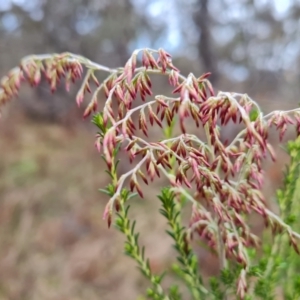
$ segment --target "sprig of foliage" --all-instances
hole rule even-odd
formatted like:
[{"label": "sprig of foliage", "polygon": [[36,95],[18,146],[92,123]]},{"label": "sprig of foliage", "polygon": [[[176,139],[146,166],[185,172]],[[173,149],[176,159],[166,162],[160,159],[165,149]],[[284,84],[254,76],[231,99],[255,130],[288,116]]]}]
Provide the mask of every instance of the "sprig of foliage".
[{"label": "sprig of foliage", "polygon": [[174,247],[178,253],[177,259],[181,265],[180,269],[182,272],[183,278],[189,287],[194,299],[205,299],[205,295],[209,293],[203,285],[202,277],[198,273],[198,260],[196,256],[189,245],[187,238],[187,234],[185,228],[181,224],[180,219],[179,221],[180,212],[176,203],[174,192],[173,192],[168,188],[164,188],[161,193],[158,197],[162,204],[162,209],[160,209],[160,213],[168,220],[168,225],[170,226],[171,230],[166,231],[171,237],[174,241]]},{"label": "sprig of foliage", "polygon": [[[297,134],[300,135],[300,109],[277,111],[264,115],[257,103],[246,94],[220,92],[216,94],[208,79],[209,73],[197,77],[193,74],[184,77],[173,64],[171,55],[162,49],[139,49],[134,51],[124,68],[111,69],[93,62],[81,56],[70,53],[28,56],[1,81],[0,96],[0,107],[18,94],[21,82],[25,81],[34,86],[38,85],[43,74],[48,80],[52,91],[56,89],[58,83],[64,78],[67,90],[71,82],[84,77],[76,98],[77,104],[81,105],[86,95],[91,93],[92,97],[84,112],[84,118],[96,112],[93,120],[100,130],[96,137],[95,145],[103,156],[111,182],[105,191],[110,197],[104,212],[104,217],[110,225],[116,211],[118,228],[124,232],[127,239],[126,249],[153,284],[153,297],[160,297],[164,295],[160,287],[161,277],[152,274],[139,246],[133,223],[128,216],[125,204],[128,200],[123,193],[128,190],[127,181],[131,192],[136,191],[140,197],[144,197],[140,181],[150,184],[156,178],[162,176],[168,181],[168,187],[160,196],[163,206],[162,212],[168,219],[182,269],[189,277],[188,283],[196,299],[206,291],[201,278],[196,271],[194,257],[188,244],[192,236],[201,239],[209,249],[217,254],[220,264],[222,287],[218,280],[211,279],[211,296],[219,299],[227,297],[230,289],[241,299],[251,298],[251,276],[259,277],[254,289],[257,295],[271,299],[274,282],[283,275],[296,280],[292,285],[296,287],[298,283],[294,268],[290,266],[283,268],[282,259],[287,254],[292,257],[290,249],[298,251],[297,242],[300,236],[293,214],[298,208],[295,197],[299,184],[297,180],[298,164],[298,147],[290,145],[290,152],[294,160],[289,168],[284,191],[277,193],[282,216],[278,216],[268,208],[261,190],[263,179],[262,161],[269,155],[275,160],[275,153],[268,140],[269,128],[276,127],[281,140],[289,125],[295,126]],[[250,253],[259,246],[259,239],[251,231],[246,217],[254,212],[262,216],[265,222],[272,230],[275,243],[268,253],[270,259],[262,260],[258,266],[253,265]],[[153,95],[151,75],[160,74],[167,76],[175,96]],[[179,217],[180,207],[172,206],[172,196],[181,197],[192,204],[191,216],[188,228],[184,230]],[[224,144],[220,138],[221,129],[230,121],[244,125],[242,129],[229,144]],[[117,176],[117,152],[122,149],[122,157],[126,156],[133,165],[124,175]],[[165,134],[165,138],[157,141],[148,141],[149,127],[159,125]],[[200,139],[197,135],[188,133],[186,126],[188,123],[204,129],[205,139]],[[110,73],[103,82],[99,83],[96,76],[97,70]],[[97,114],[100,93],[104,93],[105,101],[103,110]],[[296,297],[297,293],[290,294],[291,283],[284,285],[287,297]],[[173,134],[172,127],[179,124],[180,134]],[[175,289],[171,289],[175,299],[179,295]],[[136,104],[136,99],[141,99],[143,104]],[[134,114],[138,117],[138,122],[134,122]],[[91,84],[97,85],[94,92]]]},{"label": "sprig of foliage", "polygon": [[128,215],[129,206],[125,207],[125,203],[128,199],[130,194],[128,190],[122,190],[122,199],[120,202],[120,206],[115,223],[118,229],[126,236],[125,253],[136,261],[141,271],[144,275],[152,283],[153,287],[147,290],[147,296],[152,299],[161,300],[166,300],[170,299],[164,292],[161,283],[164,274],[160,275],[154,275],[151,270],[149,260],[145,258],[145,248],[139,246],[139,233],[136,233],[135,227],[136,221],[131,221]]},{"label": "sprig of foliage", "polygon": [[[164,292],[161,286],[161,282],[163,278],[163,275],[154,275],[151,270],[149,260],[145,256],[145,248],[139,246],[139,233],[137,233],[135,229],[136,221],[131,221],[128,215],[130,206],[126,206],[126,202],[137,195],[134,193],[130,193],[130,191],[124,188],[121,192],[120,197],[116,203],[117,217],[115,221],[116,228],[125,235],[126,239],[125,246],[125,254],[134,259],[137,263],[144,276],[152,283],[153,287],[147,290],[147,296],[155,300],[168,300],[170,299]],[[119,161],[116,158],[120,148],[118,145],[113,152],[111,169],[107,171],[113,182],[104,189],[99,190],[111,197],[114,195],[116,189],[116,185],[118,181],[117,169]],[[100,129],[99,136],[104,136],[106,128],[103,127],[103,116],[99,114],[94,116],[93,123]],[[111,220],[107,221],[110,227]],[[105,157],[103,157],[104,161]]]},{"label": "sprig of foliage", "polygon": [[[299,255],[299,250],[295,239],[291,240],[289,232],[281,232],[279,231],[273,242],[272,247],[268,247],[265,252],[265,256],[261,261],[262,267],[260,276],[255,288],[256,295],[264,299],[276,299],[274,292],[276,285],[281,287],[283,291],[284,299],[299,299],[300,295],[300,281],[299,270],[300,264]],[[300,213],[300,207],[299,203],[300,199],[300,139],[299,137],[294,141],[290,141],[287,146],[287,150],[290,156],[290,162],[287,168],[284,180],[284,186],[277,191],[277,197],[282,219],[288,224],[294,227],[298,232],[300,229],[300,223],[296,221]],[[294,252],[290,245],[295,250]]]}]

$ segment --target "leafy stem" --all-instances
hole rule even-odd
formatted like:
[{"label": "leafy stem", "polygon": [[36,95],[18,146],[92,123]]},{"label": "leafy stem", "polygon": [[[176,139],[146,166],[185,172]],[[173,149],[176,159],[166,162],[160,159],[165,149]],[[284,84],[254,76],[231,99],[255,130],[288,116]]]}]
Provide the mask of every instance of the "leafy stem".
[{"label": "leafy stem", "polygon": [[117,212],[116,226],[126,237],[125,249],[125,253],[136,261],[141,271],[144,275],[151,282],[153,287],[148,289],[147,294],[151,299],[162,300],[168,300],[169,298],[164,292],[161,283],[164,275],[154,275],[150,268],[149,259],[145,259],[145,248],[139,246],[139,235],[140,234],[136,233],[135,227],[136,221],[130,221],[128,216],[129,206],[126,207],[125,204],[128,199],[129,193],[127,190],[123,190],[118,213]]},{"label": "leafy stem", "polygon": [[208,294],[208,291],[204,288],[202,280],[198,273],[198,263],[196,255],[193,252],[190,246],[189,246],[185,229],[181,224],[179,218],[180,212],[177,208],[175,201],[175,195],[169,188],[165,188],[161,191],[161,195],[158,196],[162,204],[163,209],[160,209],[160,213],[168,219],[168,224],[171,228],[171,230],[166,232],[172,237],[175,243],[174,246],[179,255],[177,258],[181,265],[184,276],[183,278],[189,287],[193,297],[195,300],[200,299],[205,299],[204,296]]},{"label": "leafy stem", "polygon": [[[138,241],[139,237],[139,233],[137,233],[135,229],[136,221],[131,221],[129,217],[128,218],[128,213],[130,206],[126,206],[126,202],[131,198],[135,196],[135,194],[131,193],[126,189],[122,189],[116,201],[115,205],[117,213],[117,217],[115,221],[115,224],[118,230],[122,232],[126,236],[125,249],[125,254],[126,254],[135,260],[144,276],[152,283],[152,288],[147,289],[147,294],[151,299],[158,300],[169,300],[169,297],[165,294],[161,285],[161,282],[163,278],[163,275],[154,275],[150,268],[149,259],[145,258],[145,248],[143,247],[141,248]],[[112,196],[115,192],[117,188],[118,180],[117,171],[118,161],[116,161],[116,156],[118,152],[119,148],[118,146],[113,153],[112,160],[112,166],[110,171],[108,171],[113,183],[109,185],[106,190],[106,194]]]}]

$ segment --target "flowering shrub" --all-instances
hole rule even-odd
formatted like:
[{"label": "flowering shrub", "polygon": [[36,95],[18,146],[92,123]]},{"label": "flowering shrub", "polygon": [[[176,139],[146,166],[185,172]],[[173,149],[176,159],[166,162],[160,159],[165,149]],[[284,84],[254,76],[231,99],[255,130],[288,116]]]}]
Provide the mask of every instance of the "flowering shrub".
[{"label": "flowering shrub", "polygon": [[[280,283],[286,299],[298,299],[300,295],[300,277],[296,275],[299,260],[291,248],[298,252],[297,241],[300,237],[296,223],[297,209],[296,200],[299,189],[299,171],[300,139],[290,143],[288,148],[292,159],[285,181],[285,187],[277,193],[281,216],[276,215],[268,208],[261,190],[263,182],[262,162],[269,155],[275,161],[275,153],[268,141],[268,133],[271,127],[276,127],[282,140],[288,125],[295,125],[298,136],[300,132],[300,109],[277,111],[264,115],[257,103],[245,94],[222,92],[216,94],[208,79],[209,73],[197,77],[191,73],[185,78],[173,64],[170,55],[164,50],[141,49],[134,51],[124,68],[110,69],[80,56],[68,53],[61,54],[28,56],[1,81],[0,102],[1,106],[17,95],[22,82],[26,81],[35,87],[39,84],[41,76],[45,76],[53,92],[63,78],[68,90],[71,83],[85,75],[76,99],[78,106],[82,103],[86,94],[91,93],[91,99],[84,112],[84,119],[93,113],[93,122],[98,128],[95,145],[105,161],[111,182],[103,191],[110,197],[103,214],[109,225],[114,221],[117,227],[126,237],[125,252],[134,259],[151,284],[146,296],[153,299],[181,299],[179,288],[175,285],[166,290],[162,285],[163,275],[154,274],[145,256],[144,249],[140,247],[134,221],[128,215],[129,201],[134,196],[144,197],[141,183],[150,184],[158,177],[164,177],[167,182],[158,197],[161,203],[160,213],[166,218],[170,228],[168,233],[174,241],[174,245],[178,255],[178,274],[189,289],[193,299],[276,299],[275,288]],[[209,249],[218,255],[220,274],[217,278],[210,278],[209,285],[205,286],[197,259],[191,247],[191,239],[201,239]],[[252,233],[247,218],[252,212],[262,216],[266,226],[272,229],[273,238],[263,248],[263,256],[256,254],[255,249],[262,247],[259,238]],[[168,77],[174,96],[154,95],[150,76],[154,74],[161,74]],[[221,129],[229,122],[243,124],[242,129],[230,143],[223,143],[220,137]],[[127,156],[132,166],[126,173],[118,175],[119,154]],[[185,227],[181,218],[182,206],[191,203],[191,215],[189,225]],[[163,138],[152,141],[148,138],[149,129],[156,125],[160,126]],[[191,124],[205,132],[205,139],[188,132]],[[98,70],[110,74],[103,82],[99,84],[96,74]],[[98,112],[98,99],[103,91],[106,99],[102,110]],[[177,125],[180,134],[174,133]],[[93,91],[92,84],[96,86]]]}]

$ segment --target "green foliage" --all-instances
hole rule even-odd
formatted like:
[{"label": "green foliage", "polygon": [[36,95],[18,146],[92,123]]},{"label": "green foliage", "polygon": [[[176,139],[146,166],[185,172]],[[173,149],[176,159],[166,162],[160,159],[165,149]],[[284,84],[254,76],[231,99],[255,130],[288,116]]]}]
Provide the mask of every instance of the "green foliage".
[{"label": "green foliage", "polygon": [[198,261],[196,256],[193,252],[187,240],[185,228],[181,225],[180,218],[180,208],[175,199],[174,193],[168,188],[163,188],[161,193],[158,197],[162,204],[162,209],[160,209],[160,213],[168,220],[168,224],[172,230],[167,230],[167,232],[171,237],[174,241],[174,247],[178,254],[177,259],[181,265],[179,268],[181,272],[179,273],[184,280],[188,286],[195,300],[196,299],[203,299],[208,292],[203,285],[203,281],[201,277],[198,273]]},{"label": "green foliage", "polygon": [[[255,295],[261,299],[266,299],[268,300],[277,299],[277,289],[281,289],[285,299],[300,299],[299,278],[300,260],[296,243],[291,245],[291,241],[289,241],[288,233],[284,232],[278,232],[269,245],[265,245],[262,257],[257,265],[252,267],[252,275],[258,277],[254,290]],[[286,170],[283,187],[277,191],[277,197],[282,219],[295,230],[299,232],[300,228],[300,224],[297,217],[300,213],[300,136],[294,141],[288,142],[287,151],[290,157],[290,162]]]},{"label": "green foliage", "polygon": [[[120,206],[115,223],[118,230],[119,230],[126,236],[125,249],[125,254],[134,259],[137,263],[142,273],[145,277],[149,279],[153,286],[152,288],[148,288],[147,292],[147,296],[153,299],[158,299],[156,300],[164,299],[168,299],[163,290],[161,286],[161,282],[163,278],[163,274],[161,275],[154,275],[151,270],[149,260],[145,258],[145,248],[139,246],[139,233],[136,232],[135,227],[136,223],[135,221],[131,221],[128,215],[129,206],[125,207],[125,202],[129,199],[125,196],[120,202]],[[124,191],[123,194],[130,195],[128,191]]]},{"label": "green foliage", "polygon": [[254,108],[254,109],[251,110],[249,116],[251,121],[256,121],[257,117],[258,119],[259,114],[259,110]]}]

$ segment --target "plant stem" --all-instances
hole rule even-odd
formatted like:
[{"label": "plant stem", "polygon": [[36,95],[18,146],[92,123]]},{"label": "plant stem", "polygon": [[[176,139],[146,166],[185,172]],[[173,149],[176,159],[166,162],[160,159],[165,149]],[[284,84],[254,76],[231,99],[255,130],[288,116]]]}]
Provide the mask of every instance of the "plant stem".
[{"label": "plant stem", "polygon": [[[140,269],[145,276],[145,277],[149,279],[153,286],[153,288],[148,290],[148,296],[156,300],[170,300],[168,296],[164,294],[163,288],[160,284],[163,277],[162,275],[158,276],[153,274],[150,267],[149,260],[145,258],[144,253],[144,246],[141,250],[138,241],[139,234],[135,232],[135,221],[131,222],[128,214],[129,206],[126,207],[125,204],[129,194],[127,192],[125,197],[119,190],[119,206],[117,215],[119,217],[116,221],[116,226],[121,232],[125,234],[127,240],[125,244],[125,250],[126,254],[133,258],[137,263]],[[111,172],[113,185],[116,187],[118,183],[118,179],[115,160],[114,155],[112,158],[112,167]],[[126,174],[125,176],[122,178],[126,178]]]},{"label": "plant stem", "polygon": [[135,232],[135,221],[132,222],[132,226],[130,220],[128,217],[128,208],[130,207],[125,208],[125,201],[121,201],[120,209],[118,215],[122,223],[117,221],[117,225],[120,231],[124,233],[127,239],[125,246],[125,250],[126,254],[133,258],[137,263],[140,269],[145,276],[153,284],[153,288],[149,293],[148,291],[148,296],[153,299],[162,300],[171,300],[167,295],[165,295],[162,287],[160,283],[163,276],[154,275],[151,270],[148,259],[145,259],[144,252],[144,246],[141,250],[138,241],[138,233]]}]

